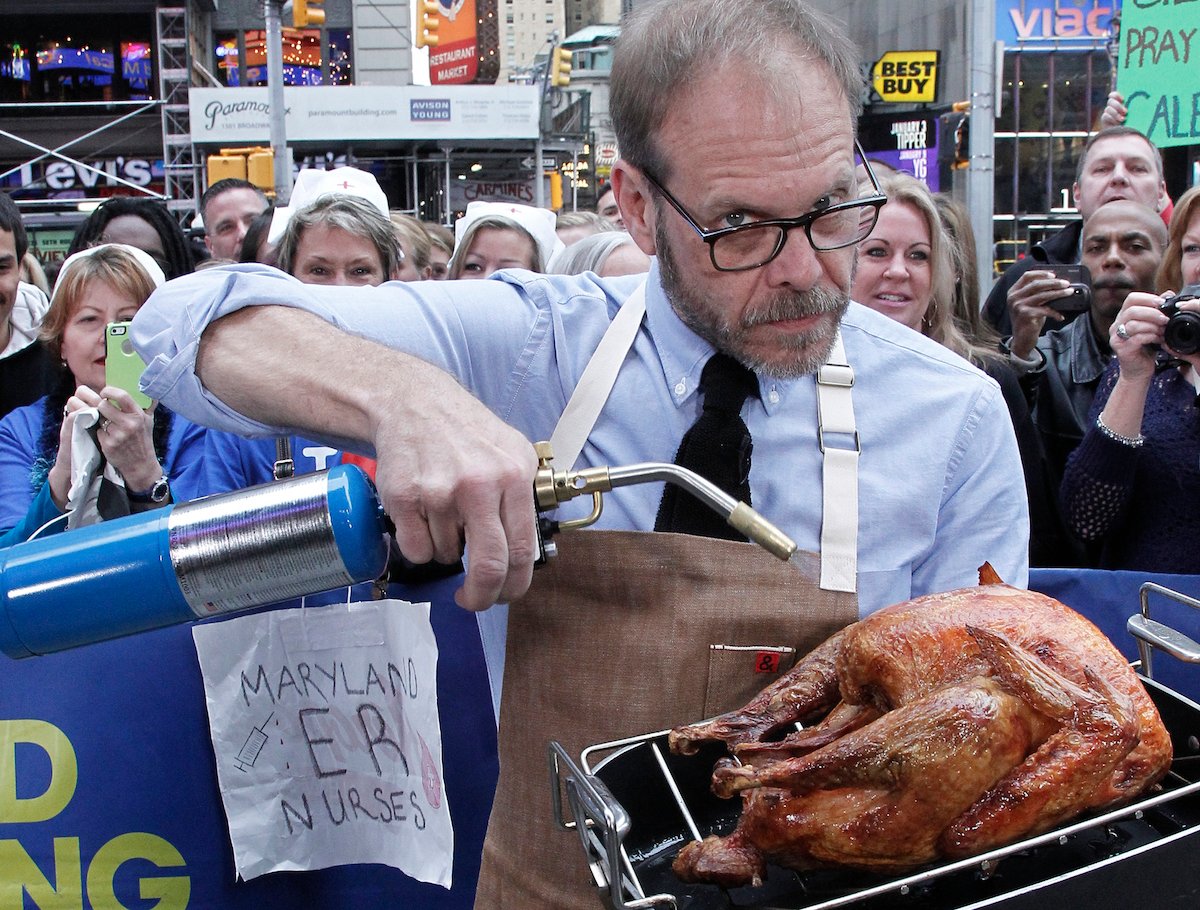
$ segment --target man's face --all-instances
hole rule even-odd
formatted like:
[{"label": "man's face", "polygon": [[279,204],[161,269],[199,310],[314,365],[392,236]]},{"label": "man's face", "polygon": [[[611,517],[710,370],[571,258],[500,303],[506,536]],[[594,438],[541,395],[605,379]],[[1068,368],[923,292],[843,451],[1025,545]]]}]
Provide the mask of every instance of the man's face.
[{"label": "man's face", "polygon": [[0,337],[7,337],[7,329],[16,297],[20,276],[20,262],[16,252],[15,237],[12,232],[0,229]]},{"label": "man's face", "polygon": [[1101,206],[1085,223],[1082,238],[1082,262],[1091,272],[1093,293],[1092,312],[1102,324],[1115,318],[1130,291],[1154,292],[1155,272],[1161,260],[1165,244],[1165,228],[1157,213],[1141,204],[1128,201],[1116,201]]},{"label": "man's face", "polygon": [[267,204],[257,192],[244,188],[236,188],[224,191],[210,202],[204,213],[205,243],[214,258],[236,260],[240,258],[242,241],[252,221],[267,208]]},{"label": "man's face", "polygon": [[[706,231],[766,219],[797,217],[815,208],[856,197],[852,130],[845,98],[828,88],[834,79],[825,67],[811,64],[798,68],[794,90],[783,100],[756,77],[730,66],[718,69],[681,94],[656,136],[657,145],[672,167],[669,176],[656,175]],[[779,256],[760,268],[735,273],[715,270],[706,245],[685,219],[651,189],[647,215],[665,291],[678,315],[694,332],[748,366],[774,376],[793,377],[812,372],[825,360],[848,301],[854,261],[854,248],[817,253],[802,229],[792,229]]]},{"label": "man's face", "polygon": [[624,230],[625,226],[611,185],[598,199],[596,212],[619,229]]},{"label": "man's face", "polygon": [[1118,199],[1134,200],[1157,212],[1160,198],[1165,188],[1158,170],[1155,153],[1146,140],[1134,135],[1119,135],[1100,140],[1091,147],[1078,182],[1073,186],[1076,205],[1084,221],[1088,220],[1102,204]]}]

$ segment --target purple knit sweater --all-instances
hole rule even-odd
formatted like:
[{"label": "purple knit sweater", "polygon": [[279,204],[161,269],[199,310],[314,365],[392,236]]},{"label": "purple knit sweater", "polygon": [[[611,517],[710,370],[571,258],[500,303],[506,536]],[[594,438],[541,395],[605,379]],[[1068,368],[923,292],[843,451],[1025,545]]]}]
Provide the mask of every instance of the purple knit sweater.
[{"label": "purple knit sweater", "polygon": [[1158,372],[1148,389],[1142,425],[1145,445],[1135,448],[1110,439],[1095,427],[1095,417],[1103,410],[1119,374],[1119,364],[1115,357],[1102,378],[1092,407],[1090,427],[1069,460],[1061,489],[1062,511],[1072,531],[1084,540],[1102,543],[1101,568],[1167,573],[1200,574],[1200,404],[1195,389],[1175,367]]}]

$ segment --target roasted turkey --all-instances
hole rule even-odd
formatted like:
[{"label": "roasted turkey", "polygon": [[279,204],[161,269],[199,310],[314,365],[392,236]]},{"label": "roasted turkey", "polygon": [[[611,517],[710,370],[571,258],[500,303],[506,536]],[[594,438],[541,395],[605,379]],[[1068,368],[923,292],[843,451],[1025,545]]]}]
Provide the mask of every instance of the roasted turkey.
[{"label": "roasted turkey", "polygon": [[[736,758],[719,761],[713,777],[713,791],[724,797],[742,793],[743,813],[733,834],[686,844],[674,862],[681,879],[732,886],[762,884],[767,861],[795,869],[836,866],[885,872],[909,870],[937,859],[970,856],[1046,830],[1082,812],[1130,800],[1163,777],[1173,756],[1170,739],[1154,706],[1126,660],[1091,622],[1052,598],[1001,584],[985,565],[980,586],[920,598],[885,609],[837,633],[739,711],[670,732],[671,749],[690,754],[700,741],[724,741]],[[797,721],[817,723],[773,743],[766,739]]]}]

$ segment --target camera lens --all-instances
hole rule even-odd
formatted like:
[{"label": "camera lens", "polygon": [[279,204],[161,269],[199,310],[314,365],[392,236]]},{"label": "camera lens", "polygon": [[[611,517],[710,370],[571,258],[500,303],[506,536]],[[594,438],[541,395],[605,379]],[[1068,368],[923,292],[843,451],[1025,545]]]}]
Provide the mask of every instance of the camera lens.
[{"label": "camera lens", "polygon": [[1178,312],[1170,318],[1164,332],[1164,341],[1167,347],[1180,355],[1191,355],[1200,350],[1200,315],[1193,312]]}]

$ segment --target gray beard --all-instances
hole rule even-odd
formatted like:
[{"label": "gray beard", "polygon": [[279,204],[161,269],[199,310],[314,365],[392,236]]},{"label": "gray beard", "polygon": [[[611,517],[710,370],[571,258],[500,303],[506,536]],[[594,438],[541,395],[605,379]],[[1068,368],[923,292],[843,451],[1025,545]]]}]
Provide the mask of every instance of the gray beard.
[{"label": "gray beard", "polygon": [[[818,287],[796,292],[781,291],[752,311],[743,311],[736,324],[728,319],[720,302],[688,285],[673,255],[660,216],[656,229],[656,253],[663,289],[674,310],[682,322],[717,350],[728,354],[751,370],[780,379],[793,379],[813,373],[826,361],[836,336],[837,329],[849,303],[849,294]],[[822,314],[834,314],[835,318],[825,321],[816,329],[800,333],[784,340],[785,351],[783,358],[767,360],[750,350],[748,335],[754,326],[782,320],[799,319]]]}]

